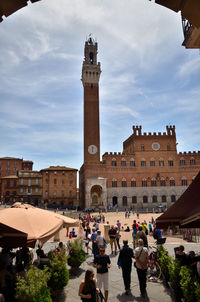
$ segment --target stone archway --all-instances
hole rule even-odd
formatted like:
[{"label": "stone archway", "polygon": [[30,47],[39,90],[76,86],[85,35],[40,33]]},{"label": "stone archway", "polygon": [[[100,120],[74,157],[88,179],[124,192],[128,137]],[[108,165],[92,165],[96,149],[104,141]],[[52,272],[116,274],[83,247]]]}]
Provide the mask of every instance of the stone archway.
[{"label": "stone archway", "polygon": [[101,197],[102,191],[102,187],[99,185],[95,185],[93,186],[92,187],[90,193],[90,202],[91,200],[90,204],[93,206],[100,206],[102,204]]},{"label": "stone archway", "polygon": [[118,197],[117,196],[113,196],[112,201],[113,208],[114,207],[118,205]]}]

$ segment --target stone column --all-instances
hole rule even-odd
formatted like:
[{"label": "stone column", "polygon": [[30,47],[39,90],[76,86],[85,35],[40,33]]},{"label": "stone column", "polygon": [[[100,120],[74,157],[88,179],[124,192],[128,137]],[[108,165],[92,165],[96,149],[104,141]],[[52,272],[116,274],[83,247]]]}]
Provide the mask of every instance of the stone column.
[{"label": "stone column", "polygon": [[110,228],[110,225],[108,224],[104,224],[104,237],[107,243],[111,242],[110,241],[110,239],[108,235],[108,232]]}]

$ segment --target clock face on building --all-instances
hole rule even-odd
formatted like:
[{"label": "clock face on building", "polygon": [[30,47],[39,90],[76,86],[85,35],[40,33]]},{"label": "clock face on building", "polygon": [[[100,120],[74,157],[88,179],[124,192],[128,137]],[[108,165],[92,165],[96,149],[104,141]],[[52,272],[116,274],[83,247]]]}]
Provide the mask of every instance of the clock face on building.
[{"label": "clock face on building", "polygon": [[91,154],[96,154],[97,152],[97,146],[93,145],[89,145],[88,148],[88,152]]},{"label": "clock face on building", "polygon": [[152,148],[154,151],[158,151],[160,148],[160,144],[157,142],[153,142],[152,144]]}]

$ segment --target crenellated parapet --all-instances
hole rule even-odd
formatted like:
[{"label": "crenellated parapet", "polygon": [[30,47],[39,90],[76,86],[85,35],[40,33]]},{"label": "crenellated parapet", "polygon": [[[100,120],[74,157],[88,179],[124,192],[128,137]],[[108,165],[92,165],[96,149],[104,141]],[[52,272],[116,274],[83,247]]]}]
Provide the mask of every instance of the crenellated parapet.
[{"label": "crenellated parapet", "polygon": [[136,135],[142,135],[142,126],[141,125],[139,126],[135,125],[137,126],[133,125],[132,130],[133,128],[133,134]]},{"label": "crenellated parapet", "polygon": [[166,126],[167,134],[168,135],[174,135],[175,137],[175,126],[173,125],[174,126],[169,125],[171,126]]},{"label": "crenellated parapet", "polygon": [[125,152],[105,152],[102,157],[114,157],[112,156],[116,157],[119,156],[120,157],[126,155]]},{"label": "crenellated parapet", "polygon": [[171,126],[166,126],[166,128],[167,132],[162,132],[164,133],[158,132],[159,133],[154,132],[153,133],[151,132],[146,133],[148,132],[146,132],[142,133],[142,127],[141,125],[137,126],[138,125],[133,125],[132,130],[133,128],[133,136],[151,136],[156,137],[165,136],[169,135],[167,136],[174,136],[175,134],[175,128],[174,124],[173,126],[169,125]]},{"label": "crenellated parapet", "polygon": [[181,156],[186,156],[191,157],[192,156],[196,156],[200,155],[200,151],[190,151],[186,152],[179,152],[178,155]]}]

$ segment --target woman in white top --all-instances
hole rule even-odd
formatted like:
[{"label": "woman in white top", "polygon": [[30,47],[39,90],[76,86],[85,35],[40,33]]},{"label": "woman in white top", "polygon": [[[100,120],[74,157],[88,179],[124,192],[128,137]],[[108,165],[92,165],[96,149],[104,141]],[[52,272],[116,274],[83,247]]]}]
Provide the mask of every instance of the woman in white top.
[{"label": "woman in white top", "polygon": [[98,245],[98,247],[102,246],[100,247],[105,247],[105,240],[103,235],[101,235],[101,231],[99,229],[97,232],[97,237],[96,241]]}]

